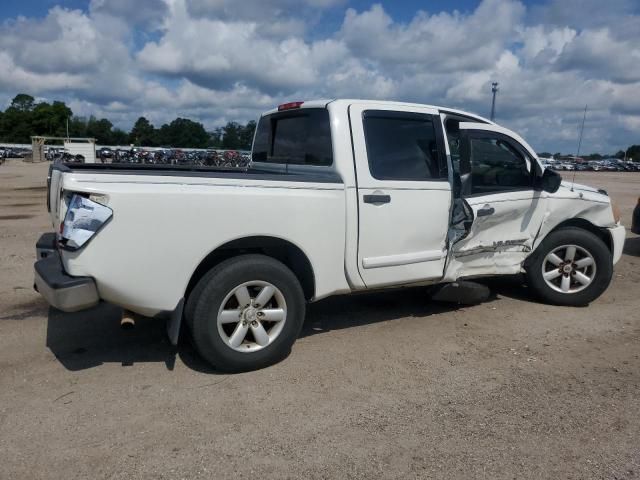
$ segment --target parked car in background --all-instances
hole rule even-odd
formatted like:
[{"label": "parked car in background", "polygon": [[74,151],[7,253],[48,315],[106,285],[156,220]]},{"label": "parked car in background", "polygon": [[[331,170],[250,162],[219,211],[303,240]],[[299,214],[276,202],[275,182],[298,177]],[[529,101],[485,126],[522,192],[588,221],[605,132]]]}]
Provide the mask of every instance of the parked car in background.
[{"label": "parked car in background", "polygon": [[589,161],[587,165],[588,165],[588,170],[593,171],[601,171],[602,169],[602,167],[601,162],[597,161]]},{"label": "parked car in background", "polygon": [[107,147],[101,147],[98,151],[98,157],[101,161],[103,163],[111,162],[113,158],[114,154],[113,150],[111,148]]}]

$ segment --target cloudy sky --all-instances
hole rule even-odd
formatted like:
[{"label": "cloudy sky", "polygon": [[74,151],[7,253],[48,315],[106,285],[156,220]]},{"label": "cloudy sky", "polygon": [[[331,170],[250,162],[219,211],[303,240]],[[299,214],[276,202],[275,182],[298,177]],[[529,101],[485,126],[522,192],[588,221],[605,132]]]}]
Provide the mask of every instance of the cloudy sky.
[{"label": "cloudy sky", "polygon": [[537,150],[575,152],[583,106],[589,106],[582,152],[614,151],[640,141],[640,1],[636,0],[425,0],[421,1],[307,0],[2,0],[0,7],[0,104],[4,108],[16,93],[25,92],[43,99],[64,99],[76,114],[105,116],[126,130],[142,114],[158,125],[179,116],[200,120],[209,130],[230,120],[246,121],[284,101],[340,97],[392,99],[456,107],[489,116],[492,80],[500,82],[496,121],[523,134]]}]

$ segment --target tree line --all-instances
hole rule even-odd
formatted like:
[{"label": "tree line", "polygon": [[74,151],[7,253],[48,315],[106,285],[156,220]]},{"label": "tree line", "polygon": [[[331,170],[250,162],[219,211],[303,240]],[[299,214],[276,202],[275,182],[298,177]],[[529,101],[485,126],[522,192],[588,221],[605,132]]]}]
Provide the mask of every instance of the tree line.
[{"label": "tree line", "polygon": [[[62,101],[38,102],[31,95],[20,93],[14,97],[9,107],[0,113],[0,141],[6,143],[31,143],[31,135],[66,137],[68,132],[69,137],[86,137],[95,138],[98,144],[109,145],[157,146],[195,148],[250,149],[256,125],[255,121],[250,121],[246,124],[231,122],[208,132],[201,123],[185,118],[178,118],[157,128],[146,117],[139,117],[129,132],[116,127],[106,118],[99,119],[93,116],[87,118],[73,115],[72,110]],[[632,145],[625,151],[621,150],[612,155],[606,156],[596,153],[583,156],[586,160],[597,160],[609,157],[633,159],[640,162],[640,145]],[[538,156],[558,158],[564,156],[560,153],[541,152]]]},{"label": "tree line", "polygon": [[71,137],[86,137],[95,138],[98,144],[107,145],[163,146],[170,147],[240,149],[250,149],[256,125],[255,121],[251,121],[246,124],[232,122],[208,132],[201,123],[179,117],[172,121],[157,128],[145,117],[138,118],[130,132],[115,127],[111,121],[104,118],[74,116],[72,110],[62,101],[38,102],[30,95],[22,93],[14,97],[9,107],[0,112],[0,141],[7,143],[31,143],[31,135],[65,137]]}]

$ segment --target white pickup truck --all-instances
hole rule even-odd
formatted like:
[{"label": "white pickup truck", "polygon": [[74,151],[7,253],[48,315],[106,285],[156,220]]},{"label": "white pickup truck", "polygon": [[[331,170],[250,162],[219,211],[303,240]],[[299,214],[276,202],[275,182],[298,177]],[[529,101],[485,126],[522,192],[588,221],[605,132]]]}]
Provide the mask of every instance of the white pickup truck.
[{"label": "white pickup truck", "polygon": [[406,103],[354,100],[292,102],[265,113],[259,120],[253,144],[251,166],[241,171],[197,167],[96,164],[54,165],[50,171],[48,204],[56,234],[45,234],[38,243],[34,285],[53,307],[66,311],[78,311],[106,301],[142,315],[169,318],[170,337],[175,343],[183,316],[201,355],[219,369],[236,371],[264,367],[288,355],[305,317],[305,303],[338,294],[391,287],[444,284],[466,278],[524,273],[529,288],[543,301],[561,305],[585,305],[598,297],[607,287],[624,245],[625,231],[606,191],[562,182],[558,174],[542,167],[533,149],[515,133],[481,117],[453,109]]}]

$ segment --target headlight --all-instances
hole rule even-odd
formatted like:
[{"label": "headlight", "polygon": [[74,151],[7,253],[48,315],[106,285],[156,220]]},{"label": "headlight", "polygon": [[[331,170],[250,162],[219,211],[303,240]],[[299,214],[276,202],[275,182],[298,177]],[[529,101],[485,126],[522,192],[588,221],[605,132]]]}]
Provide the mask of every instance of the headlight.
[{"label": "headlight", "polygon": [[59,243],[64,247],[71,250],[76,250],[80,248],[90,240],[93,235],[111,218],[113,213],[111,209],[78,194],[73,194],[70,201],[61,229]]}]

